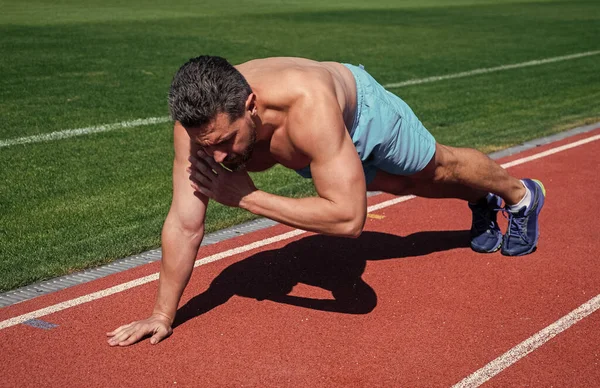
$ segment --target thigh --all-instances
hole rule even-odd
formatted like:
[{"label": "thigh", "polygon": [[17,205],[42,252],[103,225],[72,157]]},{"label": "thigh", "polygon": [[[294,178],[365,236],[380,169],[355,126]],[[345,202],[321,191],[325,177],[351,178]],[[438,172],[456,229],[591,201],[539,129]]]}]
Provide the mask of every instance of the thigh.
[{"label": "thigh", "polygon": [[434,179],[437,162],[435,154],[426,166],[422,170],[410,175],[395,174],[379,169],[376,170],[375,176],[367,186],[367,191],[381,191],[396,195],[404,195],[413,194],[416,188],[420,186],[429,184]]},{"label": "thigh", "polygon": [[409,194],[414,184],[413,180],[409,176],[397,175],[391,174],[382,170],[378,169],[372,181],[367,186],[367,191],[380,191],[396,195],[402,195]]}]

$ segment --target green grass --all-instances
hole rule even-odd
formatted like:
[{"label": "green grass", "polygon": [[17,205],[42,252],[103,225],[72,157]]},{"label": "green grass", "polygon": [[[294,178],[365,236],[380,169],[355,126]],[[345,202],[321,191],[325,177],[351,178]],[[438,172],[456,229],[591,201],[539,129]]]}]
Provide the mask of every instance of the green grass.
[{"label": "green grass", "polygon": [[[63,1],[22,3],[14,1],[0,1],[0,122],[0,140],[167,114],[166,96],[172,75],[186,59],[204,53],[224,56],[234,63],[265,56],[298,56],[363,64],[382,84],[600,49],[600,4],[596,1],[393,1],[389,0],[329,2],[315,1],[253,1],[251,6],[240,6],[235,1],[177,2]],[[160,124],[49,142],[0,148],[0,290],[6,290],[160,246],[160,229],[171,200],[172,132],[169,124]],[[562,130],[581,122],[600,119],[600,55],[568,61],[391,90],[405,99],[440,142],[491,151]],[[312,184],[281,167],[253,175],[259,188],[286,196],[313,195]],[[250,219],[248,213],[211,204],[206,223],[211,231]]]}]

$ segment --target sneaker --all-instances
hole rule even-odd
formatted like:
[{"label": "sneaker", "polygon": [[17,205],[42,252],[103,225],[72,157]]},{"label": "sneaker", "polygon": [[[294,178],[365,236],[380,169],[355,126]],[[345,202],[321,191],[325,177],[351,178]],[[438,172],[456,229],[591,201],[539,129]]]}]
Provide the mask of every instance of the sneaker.
[{"label": "sneaker", "polygon": [[504,237],[501,254],[509,256],[519,256],[528,254],[534,251],[536,248],[539,236],[539,229],[538,216],[544,204],[546,192],[542,183],[539,180],[525,179],[523,181],[527,189],[531,191],[532,201],[529,207],[523,207],[516,213],[508,212],[509,216],[507,232]]},{"label": "sneaker", "polygon": [[468,203],[473,215],[472,224],[470,232],[471,240],[471,247],[474,251],[484,253],[491,253],[496,251],[501,247],[503,236],[498,226],[496,216],[501,204],[501,198],[493,194],[488,194],[487,196],[475,204]]}]

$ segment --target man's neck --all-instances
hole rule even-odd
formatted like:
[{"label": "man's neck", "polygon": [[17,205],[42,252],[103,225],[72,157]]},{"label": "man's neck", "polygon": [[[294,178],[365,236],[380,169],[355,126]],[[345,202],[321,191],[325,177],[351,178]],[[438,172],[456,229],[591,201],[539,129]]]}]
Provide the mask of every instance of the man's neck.
[{"label": "man's neck", "polygon": [[257,140],[260,141],[270,142],[276,130],[283,125],[285,118],[285,114],[280,111],[259,106],[257,108],[257,114],[252,118],[256,127],[257,135]]}]

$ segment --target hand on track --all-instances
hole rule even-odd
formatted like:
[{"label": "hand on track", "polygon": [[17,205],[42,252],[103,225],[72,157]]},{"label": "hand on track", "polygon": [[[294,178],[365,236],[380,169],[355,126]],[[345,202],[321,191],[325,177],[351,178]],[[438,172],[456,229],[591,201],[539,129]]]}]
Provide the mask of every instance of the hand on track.
[{"label": "hand on track", "polygon": [[154,345],[172,334],[172,330],[170,321],[167,317],[160,315],[152,315],[152,316],[144,320],[134,322],[120,327],[111,332],[106,333],[107,337],[111,337],[107,340],[110,346],[129,346],[139,341],[147,336],[151,336],[150,343]]}]

